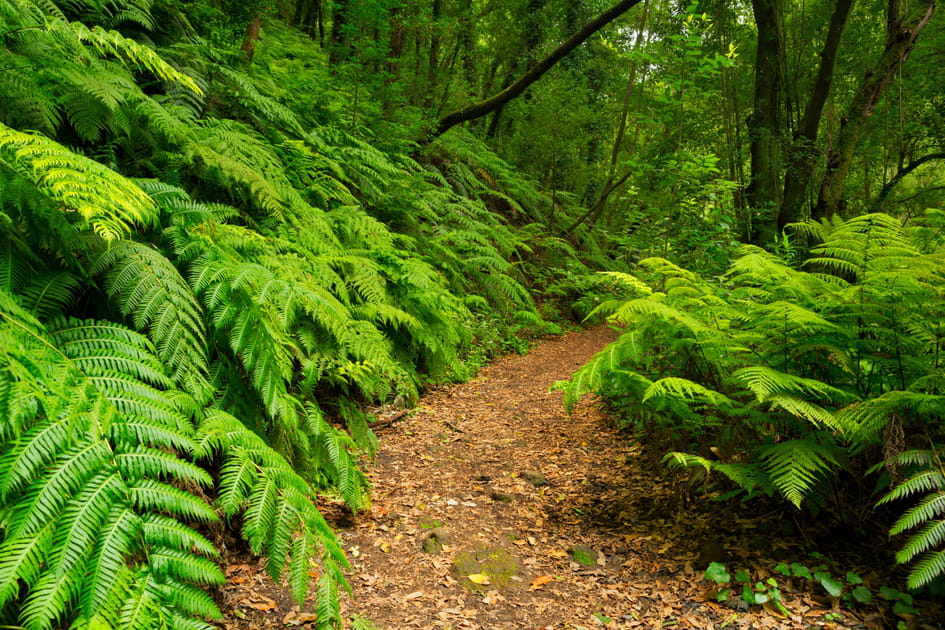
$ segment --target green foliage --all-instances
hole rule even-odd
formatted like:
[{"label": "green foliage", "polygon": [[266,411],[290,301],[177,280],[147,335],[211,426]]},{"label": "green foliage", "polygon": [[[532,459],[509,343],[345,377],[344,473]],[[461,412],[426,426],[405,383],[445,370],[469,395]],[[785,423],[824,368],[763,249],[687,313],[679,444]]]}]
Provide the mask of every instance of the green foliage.
[{"label": "green foliage", "polygon": [[538,217],[545,199],[534,184],[464,134],[439,147],[421,165],[409,143],[385,143],[326,122],[335,106],[288,87],[303,78],[332,83],[318,50],[301,34],[274,23],[265,26],[278,46],[262,45],[252,67],[200,37],[183,11],[206,12],[204,5],[152,7],[168,20],[155,19],[149,2],[57,3],[0,0],[0,65],[6,78],[0,97],[0,512],[0,619],[29,628],[204,628],[219,612],[204,587],[222,582],[216,549],[197,529],[237,524],[253,552],[266,557],[266,570],[302,603],[317,567],[317,627],[340,628],[344,554],[317,505],[334,496],[353,511],[369,506],[369,491],[357,459],[378,449],[364,406],[401,396],[413,402],[425,381],[464,377],[476,366],[464,361],[474,337],[490,334],[495,348],[523,346],[527,337],[554,329],[539,316],[524,283],[523,257],[549,237],[539,225],[516,227],[525,216]]},{"label": "green foliage", "polygon": [[746,570],[737,571],[732,577],[721,562],[711,562],[705,571],[704,578],[717,584],[720,588],[715,594],[716,601],[727,602],[735,593],[730,586],[734,576],[734,581],[742,585],[741,591],[736,595],[749,606],[768,604],[786,618],[789,614],[783,603],[783,597],[776,579],[772,577],[752,583],[751,576]]},{"label": "green foliage", "polygon": [[920,495],[918,503],[905,511],[890,529],[890,536],[900,535],[910,530],[918,530],[911,534],[905,544],[896,556],[897,562],[904,563],[916,561],[909,574],[908,585],[909,589],[918,589],[945,575],[945,506],[945,465],[942,458],[942,448],[933,448],[925,450],[911,450],[897,454],[896,464],[911,473],[882,498],[879,505]]},{"label": "green foliage", "polygon": [[[859,458],[877,458],[878,447],[896,453],[895,432],[942,431],[927,421],[941,416],[945,400],[941,387],[941,290],[944,271],[940,248],[925,254],[911,240],[910,230],[887,215],[867,215],[806,230],[823,238],[799,271],[760,249],[747,246],[720,282],[709,282],[662,259],[645,259],[627,285],[638,297],[597,307],[625,329],[620,338],[560,386],[569,405],[586,392],[599,391],[657,445],[680,451],[702,445],[699,453],[672,452],[664,459],[670,465],[718,472],[749,495],[779,495],[794,505],[816,509],[837,492],[832,480],[840,473],[857,470]],[[889,495],[889,501],[920,492],[928,496],[901,518],[893,533],[925,525],[898,556],[903,562],[941,545],[938,488],[933,467],[906,481]],[[934,553],[917,567],[910,585],[925,584],[943,569]]]}]

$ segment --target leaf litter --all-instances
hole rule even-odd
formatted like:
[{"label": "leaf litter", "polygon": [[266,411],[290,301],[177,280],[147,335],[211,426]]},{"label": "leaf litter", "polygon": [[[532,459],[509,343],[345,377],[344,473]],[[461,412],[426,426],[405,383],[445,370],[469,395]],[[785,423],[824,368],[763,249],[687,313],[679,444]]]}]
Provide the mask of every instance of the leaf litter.
[{"label": "leaf litter", "polygon": [[[373,489],[372,508],[353,517],[342,510],[327,511],[352,564],[347,576],[354,596],[341,601],[345,617],[359,615],[383,630],[409,628],[452,630],[646,628],[789,628],[926,630],[940,627],[929,618],[942,610],[931,604],[922,610],[927,616],[898,612],[878,602],[853,609],[799,581],[784,577],[779,583],[787,616],[776,605],[734,606],[716,602],[716,585],[703,579],[705,564],[725,560],[732,571],[749,570],[758,581],[772,577],[772,570],[783,558],[804,559],[800,537],[761,531],[760,523],[789,519],[790,512],[759,515],[756,504],[737,505],[691,501],[678,480],[642,451],[641,445],[617,429],[598,401],[585,397],[569,417],[564,411],[560,393],[548,391],[553,382],[566,378],[616,336],[606,325],[543,340],[529,354],[501,357],[468,382],[429,391],[412,411],[379,427],[380,449],[375,463],[366,465]],[[225,552],[227,582],[220,597],[226,617],[221,626],[235,629],[313,626],[314,594],[301,609],[265,575],[261,561],[249,559],[245,549]],[[485,570],[454,576],[454,559],[484,548],[500,548],[516,561],[498,580]],[[877,587],[892,583],[888,568],[858,568]],[[575,562],[574,549],[596,552],[591,562]],[[429,545],[431,529],[437,531],[438,545]]]}]

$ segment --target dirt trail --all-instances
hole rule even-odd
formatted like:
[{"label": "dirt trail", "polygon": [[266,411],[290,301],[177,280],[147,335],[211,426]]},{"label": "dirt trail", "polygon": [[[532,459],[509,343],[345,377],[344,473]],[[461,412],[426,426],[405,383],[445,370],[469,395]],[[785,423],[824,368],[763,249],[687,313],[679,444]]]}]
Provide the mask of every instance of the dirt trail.
[{"label": "dirt trail", "polygon": [[[560,393],[547,391],[556,380],[563,380],[615,337],[606,326],[543,341],[528,355],[502,357],[469,382],[424,396],[416,412],[381,435],[381,452],[370,474],[374,489],[373,517],[340,534],[353,564],[350,578],[356,598],[350,609],[368,617],[380,628],[509,628],[660,627],[668,621],[677,622],[704,597],[694,595],[701,587],[695,571],[670,576],[684,568],[680,558],[694,559],[699,541],[662,539],[657,532],[663,520],[651,519],[653,487],[635,471],[630,442],[612,429],[595,401],[584,400],[569,417],[565,414]],[[502,547],[518,561],[522,572],[503,589],[484,584],[477,593],[452,567],[456,556],[485,545]],[[423,550],[434,526],[447,544],[435,555]],[[592,566],[576,563],[570,550],[579,544],[590,550]],[[548,485],[532,485],[534,473],[543,475]],[[637,499],[629,501],[626,485],[633,482]],[[672,550],[673,562],[662,562],[658,556]],[[643,529],[633,524],[646,519]]]},{"label": "dirt trail", "polygon": [[[712,554],[723,553],[728,567],[753,569],[760,576],[778,561],[761,555],[790,554],[791,537],[765,532],[737,506],[683,505],[664,468],[639,456],[639,447],[615,430],[595,400],[586,399],[566,416],[559,392],[548,392],[553,382],[566,378],[615,337],[614,331],[604,326],[543,341],[527,355],[500,358],[468,383],[442,388],[424,396],[417,408],[379,433],[380,453],[368,472],[373,485],[373,506],[350,522],[338,522],[339,534],[352,566],[348,576],[355,598],[342,600],[344,616],[362,615],[380,630],[412,628],[454,630],[637,628],[894,628],[896,621],[874,611],[867,620],[811,594],[809,584],[797,590],[780,580],[791,613],[788,619],[758,606],[737,611],[713,601],[702,570]],[[314,616],[293,606],[286,593],[263,576],[259,566],[238,559],[227,567],[228,628],[310,627]],[[501,566],[481,568],[474,560],[490,561]]]},{"label": "dirt trail", "polygon": [[[590,612],[573,610],[588,588],[597,590],[601,569],[571,573],[566,549],[579,542],[567,535],[579,519],[568,519],[567,509],[601,468],[619,467],[627,454],[614,451],[614,445],[623,444],[601,425],[600,411],[591,403],[582,404],[570,418],[564,412],[560,394],[547,391],[556,380],[565,379],[614,337],[612,331],[602,327],[545,341],[525,356],[505,356],[486,368],[471,382],[432,393],[423,399],[416,413],[383,433],[377,465],[370,472],[374,493],[374,518],[341,535],[353,563],[352,580],[357,608],[380,628],[523,628],[558,627],[566,619],[588,623]],[[502,546],[522,562],[521,582],[512,581],[513,587],[485,596],[466,589],[450,574],[454,554],[479,544]],[[422,544],[437,523],[448,544],[438,555],[426,554]],[[554,581],[528,592],[531,581],[539,575],[569,575],[567,580]],[[536,487],[521,477],[522,473],[542,473],[549,485]]]}]

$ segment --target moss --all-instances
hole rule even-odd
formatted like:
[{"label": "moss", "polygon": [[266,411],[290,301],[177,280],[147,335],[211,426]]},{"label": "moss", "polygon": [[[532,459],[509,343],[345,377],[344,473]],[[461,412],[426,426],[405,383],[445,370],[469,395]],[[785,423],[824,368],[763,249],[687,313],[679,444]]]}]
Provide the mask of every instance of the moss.
[{"label": "moss", "polygon": [[436,529],[444,527],[444,523],[436,519],[428,517],[424,517],[420,519],[419,524],[422,529]]},{"label": "moss", "polygon": [[[496,589],[502,590],[513,586],[512,578],[520,575],[521,571],[520,563],[510,552],[499,546],[480,544],[471,549],[458,553],[453,562],[452,573],[457,580],[466,588],[472,591],[479,592]],[[481,574],[487,576],[490,584],[485,585],[477,584],[469,580],[467,576]]]}]

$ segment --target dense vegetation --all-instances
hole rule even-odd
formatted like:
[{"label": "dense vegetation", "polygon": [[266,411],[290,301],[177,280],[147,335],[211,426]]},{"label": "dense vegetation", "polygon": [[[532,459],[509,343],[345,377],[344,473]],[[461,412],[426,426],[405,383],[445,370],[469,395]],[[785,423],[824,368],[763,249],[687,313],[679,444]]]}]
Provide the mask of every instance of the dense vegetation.
[{"label": "dense vegetation", "polygon": [[921,495],[892,531],[918,531],[899,556],[905,561],[922,554],[911,583],[920,587],[945,572],[945,469],[942,465],[942,216],[928,208],[941,202],[941,97],[934,51],[942,48],[934,2],[793,3],[771,0],[736,3],[496,1],[303,0],[276,3],[0,0],[0,625],[31,628],[205,628],[220,611],[204,587],[222,582],[213,532],[235,528],[300,602],[317,574],[319,627],[338,627],[344,556],[317,505],[333,498],[358,511],[370,500],[357,457],[376,450],[365,403],[416,398],[425,383],[468,377],[488,356],[592,311],[628,326],[620,341],[566,384],[571,397],[599,390],[677,464],[720,472],[749,495],[778,495],[806,509],[863,510],[883,495],[861,496],[868,468],[885,465],[885,502]]}]

